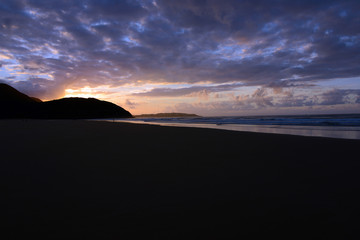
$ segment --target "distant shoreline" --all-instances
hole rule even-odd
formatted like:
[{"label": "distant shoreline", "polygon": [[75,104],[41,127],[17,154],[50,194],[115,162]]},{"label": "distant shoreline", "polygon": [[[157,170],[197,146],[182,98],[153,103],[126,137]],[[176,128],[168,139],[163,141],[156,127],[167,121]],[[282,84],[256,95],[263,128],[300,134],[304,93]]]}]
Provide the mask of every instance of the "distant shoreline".
[{"label": "distant shoreline", "polygon": [[200,116],[195,114],[181,113],[157,113],[155,114],[144,114],[136,115],[133,117],[138,118],[168,118],[185,117],[202,117]]},{"label": "distant shoreline", "polygon": [[302,136],[328,137],[332,138],[355,139],[360,139],[360,114],[341,114],[337,115],[302,115],[284,116],[230,117],[162,117],[164,118],[156,117],[139,118],[112,120],[111,121],[149,124],[164,126],[190,127],[201,128],[217,129],[237,131],[284,134]]}]

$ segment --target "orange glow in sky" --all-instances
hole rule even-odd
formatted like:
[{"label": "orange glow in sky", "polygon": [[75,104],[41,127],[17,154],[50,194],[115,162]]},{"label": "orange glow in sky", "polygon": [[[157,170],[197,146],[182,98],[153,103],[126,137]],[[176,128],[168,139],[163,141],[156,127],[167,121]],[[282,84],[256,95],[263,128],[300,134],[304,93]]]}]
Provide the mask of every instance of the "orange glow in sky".
[{"label": "orange glow in sky", "polygon": [[91,98],[100,98],[104,97],[103,94],[96,93],[92,88],[88,87],[82,87],[84,88],[74,89],[65,89],[65,96],[63,96],[67,98],[70,97],[74,97]]}]

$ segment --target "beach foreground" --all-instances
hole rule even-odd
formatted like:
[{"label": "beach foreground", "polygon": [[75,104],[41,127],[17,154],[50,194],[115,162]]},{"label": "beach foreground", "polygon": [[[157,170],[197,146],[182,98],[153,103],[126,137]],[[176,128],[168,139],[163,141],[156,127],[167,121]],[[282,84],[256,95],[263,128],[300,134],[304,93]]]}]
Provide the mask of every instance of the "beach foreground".
[{"label": "beach foreground", "polygon": [[134,239],[141,236],[147,239],[198,239],[255,238],[260,236],[293,239],[327,239],[337,237],[344,239],[358,239],[360,190],[360,162],[358,156],[359,140],[335,139],[227,131],[213,129],[181,128],[134,124],[73,120],[4,120],[0,122],[1,142],[0,181],[2,192],[1,216],[4,221],[2,232],[11,234],[11,238],[32,237],[52,239]]}]

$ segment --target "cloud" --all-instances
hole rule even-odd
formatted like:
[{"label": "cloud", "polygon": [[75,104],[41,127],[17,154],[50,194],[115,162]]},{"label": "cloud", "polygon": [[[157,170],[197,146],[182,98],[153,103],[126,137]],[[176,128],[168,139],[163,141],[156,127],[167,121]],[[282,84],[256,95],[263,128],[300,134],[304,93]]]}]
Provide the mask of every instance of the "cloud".
[{"label": "cloud", "polygon": [[240,83],[234,83],[232,84],[223,84],[212,86],[195,86],[183,88],[155,88],[151,90],[145,92],[141,92],[132,94],[134,96],[159,97],[174,97],[185,96],[190,95],[196,93],[204,94],[204,93],[229,91],[233,90],[242,86],[242,84]]},{"label": "cloud", "polygon": [[219,101],[204,101],[189,103],[180,103],[173,106],[169,106],[168,111],[191,112],[205,115],[234,115],[243,114],[248,115],[271,114],[289,114],[310,113],[312,112],[316,114],[321,113],[352,112],[357,112],[360,106],[360,90],[346,89],[333,89],[314,96],[302,95],[295,95],[290,92],[284,92],[280,94],[273,94],[270,89],[260,88],[255,90],[252,94],[238,95],[233,95],[230,99]]},{"label": "cloud", "polygon": [[323,92],[316,95],[310,96],[306,94],[295,94],[291,91],[279,92],[270,92],[270,90],[266,88],[259,88],[255,90],[251,96],[247,95],[244,96],[240,95],[233,98],[236,103],[232,103],[232,105],[239,105],[247,109],[253,108],[256,109],[271,107],[282,107],[280,108],[288,107],[292,107],[317,106],[315,105],[322,106],[340,105],[347,104],[360,104],[360,89],[334,89]]},{"label": "cloud", "polygon": [[[3,0],[0,4],[0,54],[13,58],[0,60],[1,77],[13,85],[22,86],[22,90],[38,97],[54,98],[63,95],[65,89],[74,86],[88,86],[107,85],[115,87],[133,83],[153,83],[194,84],[194,86],[174,89],[162,87],[145,92],[133,94],[139,97],[171,96],[177,97],[200,93],[204,94],[225,91],[230,91],[240,86],[255,86],[261,89],[277,89],[280,93],[283,88],[298,88],[313,86],[315,82],[338,78],[360,77],[360,38],[359,1],[276,1],[244,1],[230,0],[218,1],[214,0],[198,1],[193,0],[175,1],[156,0],[116,1],[97,1],[93,0],[75,1]],[[253,95],[254,105],[274,105],[275,98]],[[334,101],[335,92],[332,97],[324,96],[324,103]],[[37,82],[33,79],[43,78],[47,74],[49,81]],[[202,87],[197,85],[204,82],[214,85]],[[10,64],[15,71],[4,70]]]},{"label": "cloud", "polygon": [[350,103],[354,104],[356,103],[360,103],[360,89],[334,89],[322,94],[321,99],[322,97],[321,105],[334,105]]},{"label": "cloud", "polygon": [[138,104],[137,103],[132,101],[133,100],[127,99],[126,98],[125,104],[127,107],[131,109],[135,109]]}]

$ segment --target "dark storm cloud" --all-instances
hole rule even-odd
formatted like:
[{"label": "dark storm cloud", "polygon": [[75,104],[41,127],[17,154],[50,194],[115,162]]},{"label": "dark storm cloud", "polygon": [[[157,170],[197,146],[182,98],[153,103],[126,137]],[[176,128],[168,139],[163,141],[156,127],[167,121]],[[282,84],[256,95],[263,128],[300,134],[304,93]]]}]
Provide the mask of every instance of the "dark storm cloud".
[{"label": "dark storm cloud", "polygon": [[[249,44],[250,58],[239,60],[228,59],[219,61],[210,61],[205,64],[208,68],[205,75],[194,75],[200,78],[211,79],[214,75],[213,81],[241,80],[251,84],[268,83],[282,79],[291,78],[295,75],[306,80],[348,76],[353,74],[359,76],[359,71],[356,66],[359,61],[359,55],[353,52],[359,53],[359,33],[356,29],[360,28],[359,13],[359,4],[354,1],[335,2],[327,1],[281,1],[275,4],[269,1],[159,1],[164,15],[173,20],[173,24],[179,27],[192,28],[192,39],[198,39],[205,35],[210,43],[205,49],[215,50],[224,41],[229,38],[235,39],[236,44]],[[271,47],[282,47],[279,51],[271,51]],[[202,52],[206,50],[200,47],[197,51]],[[200,58],[199,61],[203,63],[207,61]],[[263,53],[256,54],[259,50]]]},{"label": "dark storm cloud", "polygon": [[[10,54],[12,59],[31,75],[30,82],[40,73],[50,73],[55,80],[39,83],[39,93],[47,89],[51,94],[60,93],[70,84],[97,85],[101,84],[118,85],[135,81],[196,83],[205,81],[215,83],[238,82],[245,85],[286,87],[312,83],[311,81],[360,76],[360,69],[358,65],[360,61],[360,1],[255,1],[217,0],[197,1],[185,0],[179,1],[151,0],[125,1],[98,1],[94,0],[72,1],[0,0],[0,54]],[[197,89],[180,89],[170,92],[178,96]],[[153,94],[166,94],[167,89],[154,90]],[[36,93],[31,83],[28,91]],[[7,64],[2,61],[1,67]],[[13,85],[20,84],[12,81]]]}]

